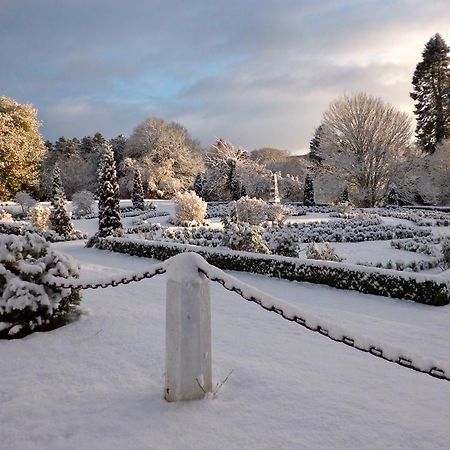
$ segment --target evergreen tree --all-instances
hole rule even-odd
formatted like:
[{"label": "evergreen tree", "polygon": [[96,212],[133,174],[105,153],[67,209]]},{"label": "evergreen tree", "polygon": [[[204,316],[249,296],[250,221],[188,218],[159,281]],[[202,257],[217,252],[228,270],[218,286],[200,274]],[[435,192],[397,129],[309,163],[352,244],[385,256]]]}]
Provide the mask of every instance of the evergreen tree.
[{"label": "evergreen tree", "polygon": [[398,207],[399,205],[399,198],[397,188],[395,185],[392,185],[388,193],[387,200],[386,202],[387,206]]},{"label": "evergreen tree", "polygon": [[241,188],[241,194],[240,192],[241,197],[245,197],[247,194],[245,185],[242,185]]},{"label": "evergreen tree", "polygon": [[54,169],[51,202],[52,210],[50,216],[50,221],[51,229],[55,231],[58,234],[66,238],[70,237],[75,231],[67,209],[67,204],[64,191],[61,182],[59,166],[56,164]]},{"label": "evergreen tree", "polygon": [[241,191],[240,184],[236,169],[236,161],[232,159],[229,163],[230,170],[229,175],[229,188],[232,201],[233,200],[237,200],[241,197],[240,193]]},{"label": "evergreen tree", "polygon": [[305,179],[304,190],[304,200],[303,202],[304,206],[314,206],[316,205],[315,201],[314,188],[313,181],[310,175],[308,174],[307,174]]},{"label": "evergreen tree", "polygon": [[203,189],[204,177],[202,173],[200,172],[198,172],[195,179],[194,184],[194,190],[198,197],[203,198]]},{"label": "evergreen tree", "polygon": [[114,153],[117,174],[119,178],[125,175],[122,168],[121,170],[121,164],[124,159],[125,151],[127,139],[123,134],[109,140],[109,142]]},{"label": "evergreen tree", "polygon": [[102,157],[99,171],[98,190],[99,214],[99,230],[97,234],[98,237],[104,237],[121,234],[122,229],[122,225],[120,217],[119,187],[117,177],[113,152],[109,144],[105,143],[102,146]]},{"label": "evergreen tree", "polygon": [[349,203],[349,198],[348,185],[347,187],[346,185],[341,194],[341,200],[340,198],[341,203]]},{"label": "evergreen tree", "polygon": [[416,136],[421,147],[426,153],[434,153],[436,147],[441,141],[450,137],[450,67],[449,48],[441,36],[437,33],[428,41],[422,54],[422,60],[417,65],[412,79],[413,91],[410,95],[415,102],[416,130]]},{"label": "evergreen tree", "polygon": [[279,203],[280,201],[280,197],[278,185],[278,177],[276,173],[273,173],[272,178],[272,184],[271,189],[272,201],[275,203]]},{"label": "evergreen tree", "polygon": [[320,125],[320,126],[316,128],[314,135],[311,141],[310,142],[310,149],[309,158],[311,162],[317,165],[320,165],[323,159],[319,154],[321,141],[323,132],[323,125]]},{"label": "evergreen tree", "polygon": [[135,169],[134,172],[133,188],[132,199],[133,207],[137,209],[144,210],[144,193],[140,171],[137,169]]}]

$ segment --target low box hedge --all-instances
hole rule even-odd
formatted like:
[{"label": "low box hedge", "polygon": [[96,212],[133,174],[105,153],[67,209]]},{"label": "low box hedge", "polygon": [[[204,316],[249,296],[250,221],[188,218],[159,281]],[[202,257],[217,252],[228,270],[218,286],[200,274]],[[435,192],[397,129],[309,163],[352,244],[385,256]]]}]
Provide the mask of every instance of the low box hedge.
[{"label": "low box hedge", "polygon": [[396,273],[391,270],[351,265],[343,263],[308,260],[270,255],[266,255],[215,248],[211,248],[155,241],[111,237],[98,239],[94,245],[98,248],[138,256],[165,260],[179,253],[190,251],[196,252],[206,259],[209,263],[221,269],[256,273],[289,280],[326,285],[340,289],[353,290],[364,293],[414,301],[419,303],[437,306],[442,306],[450,303],[450,295],[448,283],[439,277],[412,273]]}]

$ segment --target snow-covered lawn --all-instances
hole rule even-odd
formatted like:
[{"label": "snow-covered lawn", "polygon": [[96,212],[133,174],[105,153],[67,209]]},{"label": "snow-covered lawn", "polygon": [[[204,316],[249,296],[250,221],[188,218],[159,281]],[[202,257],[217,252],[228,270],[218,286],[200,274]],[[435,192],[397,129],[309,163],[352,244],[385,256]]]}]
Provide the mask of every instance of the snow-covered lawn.
[{"label": "snow-covered lawn", "polygon": [[[0,342],[0,450],[46,449],[193,449],[448,449],[450,445],[450,384],[400,367],[332,342],[245,301],[216,284],[212,285],[213,372],[217,382],[231,374],[216,396],[202,401],[167,404],[163,398],[164,375],[165,279],[161,276],[146,281],[104,290],[85,290],[83,305],[89,312],[77,322],[49,333],[37,333],[22,340]],[[398,345],[420,355],[450,360],[450,306],[434,307],[307,284],[295,283],[248,274],[233,274],[242,280],[336,323],[385,343]],[[84,248],[80,241],[54,245],[81,261],[82,276],[135,270],[151,264],[151,260]]]}]

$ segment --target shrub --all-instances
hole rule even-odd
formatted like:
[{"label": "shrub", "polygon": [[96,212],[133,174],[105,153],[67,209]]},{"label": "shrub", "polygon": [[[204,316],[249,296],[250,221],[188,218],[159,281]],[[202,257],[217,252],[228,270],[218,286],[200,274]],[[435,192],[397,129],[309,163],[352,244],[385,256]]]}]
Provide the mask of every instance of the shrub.
[{"label": "shrub", "polygon": [[50,208],[43,207],[43,206],[38,204],[30,210],[30,217],[32,225],[41,233],[47,231],[49,227],[49,221],[51,212]]},{"label": "shrub", "polygon": [[252,226],[245,223],[230,223],[228,227],[224,229],[223,236],[223,245],[228,247],[233,250],[244,251],[269,254],[270,252],[262,238],[262,229],[256,226]]},{"label": "shrub", "polygon": [[48,275],[63,277],[78,277],[79,268],[69,256],[48,250],[50,245],[41,237],[36,234],[28,233],[23,236],[4,235],[0,237],[0,301],[0,338],[14,338],[21,337],[33,331],[51,329],[64,324],[70,319],[80,301],[79,289],[66,289],[51,287],[42,283]]},{"label": "shrub", "polygon": [[73,209],[73,213],[77,216],[84,216],[93,214],[94,197],[93,193],[89,191],[84,190],[74,194],[72,198]]},{"label": "shrub", "polygon": [[266,213],[266,219],[278,225],[281,225],[285,223],[286,219],[290,216],[294,214],[294,212],[292,208],[288,206],[279,204],[273,204],[267,206]]},{"label": "shrub", "polygon": [[448,267],[450,267],[450,239],[449,237],[445,237],[442,241],[441,250],[443,256],[443,260],[444,264]]},{"label": "shrub", "polygon": [[12,215],[8,212],[4,210],[0,210],[0,221],[3,222],[13,222],[14,220]]},{"label": "shrub", "polygon": [[20,191],[16,193],[14,198],[16,202],[17,203],[21,206],[22,210],[22,212],[24,215],[28,214],[29,210],[36,204],[36,200],[33,199],[27,192],[23,191]]},{"label": "shrub", "polygon": [[334,261],[340,262],[344,259],[337,255],[333,246],[332,246],[327,242],[320,247],[315,243],[311,243],[307,246],[306,253],[306,257],[309,259],[321,260]]},{"label": "shrub", "polygon": [[251,225],[259,225],[265,221],[267,217],[268,204],[264,200],[256,198],[251,198],[247,196],[241,198],[235,202],[238,222],[245,222]]},{"label": "shrub", "polygon": [[188,191],[183,193],[177,193],[174,198],[175,205],[176,223],[181,224],[193,223],[202,224],[204,223],[207,207],[207,203],[200,198],[194,191]]}]

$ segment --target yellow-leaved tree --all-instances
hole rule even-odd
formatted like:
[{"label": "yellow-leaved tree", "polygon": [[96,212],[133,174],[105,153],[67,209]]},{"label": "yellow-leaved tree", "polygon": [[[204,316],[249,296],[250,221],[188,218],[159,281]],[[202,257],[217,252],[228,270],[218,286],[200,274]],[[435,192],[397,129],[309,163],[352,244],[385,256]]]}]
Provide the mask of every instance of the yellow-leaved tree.
[{"label": "yellow-leaved tree", "polygon": [[0,199],[5,200],[14,195],[17,191],[33,189],[37,186],[39,179],[39,172],[42,160],[46,150],[39,129],[41,124],[37,119],[37,110],[27,104],[20,104],[9,97],[0,97]]}]

